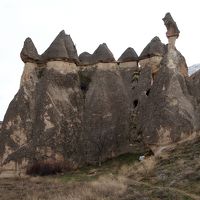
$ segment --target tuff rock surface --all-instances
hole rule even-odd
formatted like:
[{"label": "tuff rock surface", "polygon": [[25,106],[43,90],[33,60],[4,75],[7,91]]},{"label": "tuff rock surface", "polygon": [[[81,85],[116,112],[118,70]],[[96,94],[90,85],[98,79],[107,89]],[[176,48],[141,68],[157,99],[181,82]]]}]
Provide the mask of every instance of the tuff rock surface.
[{"label": "tuff rock surface", "polygon": [[137,128],[138,138],[141,134],[144,142],[153,148],[157,146],[163,146],[177,141],[182,139],[186,136],[197,130],[198,124],[197,115],[195,109],[194,99],[193,98],[188,90],[186,77],[180,72],[179,67],[182,61],[182,57],[177,50],[172,49],[167,52],[161,62],[159,70],[154,80],[151,77],[151,68],[141,71],[141,75],[135,88],[134,91],[136,94],[134,96],[138,102],[136,108],[135,108],[138,114],[137,117]]},{"label": "tuff rock surface", "polygon": [[[66,164],[73,168],[79,167],[88,163],[94,164],[99,163],[109,158],[132,151],[130,141],[130,119],[132,107],[132,75],[134,71],[138,69],[137,62],[122,63],[110,62],[114,61],[114,57],[105,44],[99,46],[93,55],[92,64],[80,67],[74,63],[78,60],[72,56],[77,54],[72,44],[70,47],[75,51],[68,51],[66,44],[66,34],[62,31],[46,51],[41,56],[43,64],[26,60],[22,76],[19,90],[9,106],[4,119],[0,136],[0,156],[2,173],[13,172],[25,172],[29,166],[31,166],[40,161],[57,162]],[[69,43],[73,44],[70,39]]]},{"label": "tuff rock surface", "polygon": [[49,162],[52,166],[59,163],[63,168],[71,169],[88,164],[95,164],[127,152],[143,152],[147,147],[156,152],[165,146],[186,138],[200,129],[200,120],[199,79],[200,74],[198,71],[189,78],[187,72],[187,65],[185,59],[175,47],[175,36],[170,37],[168,46],[164,45],[158,37],[153,38],[150,43],[146,46],[139,57],[139,67],[137,54],[132,48],[128,48],[116,62],[112,53],[104,42],[91,54],[85,52],[78,56],[73,42],[70,36],[62,30],[46,51],[40,57],[31,39],[26,39],[20,56],[25,63],[19,90],[10,104],[4,118],[0,132],[0,154],[1,174],[25,173],[29,167],[41,162]]},{"label": "tuff rock surface", "polygon": [[24,41],[24,45],[20,54],[20,56],[22,60],[24,63],[29,62],[36,62],[40,61],[40,57],[34,44],[31,38],[28,38]]},{"label": "tuff rock surface", "polygon": [[134,49],[130,47],[128,48],[127,48],[119,58],[118,61],[121,62],[137,61],[138,61],[138,56]]},{"label": "tuff rock surface", "polygon": [[155,56],[164,56],[165,52],[166,52],[166,48],[165,44],[163,44],[159,38],[160,37],[155,36],[143,50],[140,55],[139,58],[139,60],[146,59],[144,58],[149,58]]},{"label": "tuff rock surface", "polygon": [[82,65],[88,65],[92,64],[92,55],[91,54],[87,52],[84,52],[79,55],[79,60]]},{"label": "tuff rock surface", "polygon": [[92,56],[93,63],[97,63],[100,62],[104,63],[115,62],[115,59],[112,53],[109,49],[107,45],[105,44],[107,43],[102,43],[104,44],[100,44],[99,46],[94,52]]},{"label": "tuff rock surface", "polygon": [[87,53],[89,52],[84,52],[79,55],[79,60],[81,65],[91,65],[99,63],[106,63],[115,62],[115,59],[112,53],[106,44],[107,43],[102,43],[104,44],[100,44],[96,50],[95,50],[93,54]]},{"label": "tuff rock surface", "polygon": [[70,36],[71,35],[66,35],[64,29],[63,32],[62,30],[51,44],[47,50],[41,55],[43,61],[48,62],[46,61],[55,60],[61,60],[66,61],[78,63],[78,57],[76,48]]},{"label": "tuff rock surface", "polygon": [[159,38],[160,37],[155,36],[147,45],[143,50],[140,55],[139,58],[139,64],[141,68],[150,67],[151,67],[152,75],[153,79],[154,79],[159,69],[161,60],[162,60],[167,50],[167,48],[165,44],[163,44]]},{"label": "tuff rock surface", "polygon": [[[134,95],[134,108],[133,112],[135,124],[135,129],[133,129],[134,136],[136,140],[140,140],[149,146],[152,150],[157,151],[159,147],[167,145],[178,141],[189,136],[191,134],[199,130],[198,119],[199,119],[196,104],[196,98],[194,94],[191,94],[191,88],[197,84],[191,82],[188,78],[188,68],[185,59],[175,47],[175,43],[171,44],[171,39],[166,47],[156,36],[145,48],[139,58],[143,58],[147,55],[152,55],[152,58],[140,59],[139,63],[141,67],[138,73],[139,75],[134,84],[133,97]],[[153,52],[161,52],[159,53],[148,53],[148,51]]]},{"label": "tuff rock surface", "polygon": [[166,13],[165,17],[163,19],[165,25],[167,29],[166,35],[168,38],[171,37],[178,37],[180,32],[178,28],[176,23],[172,17],[170,13]]}]

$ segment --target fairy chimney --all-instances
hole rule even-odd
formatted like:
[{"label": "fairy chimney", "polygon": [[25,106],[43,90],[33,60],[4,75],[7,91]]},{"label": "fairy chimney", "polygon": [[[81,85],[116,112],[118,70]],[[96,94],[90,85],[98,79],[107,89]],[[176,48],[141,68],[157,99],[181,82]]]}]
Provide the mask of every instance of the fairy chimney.
[{"label": "fairy chimney", "polygon": [[180,31],[179,30],[176,23],[173,19],[170,13],[166,13],[165,17],[161,20],[163,20],[165,25],[167,29],[166,35],[168,39],[168,49],[173,48],[175,48],[175,44],[176,40],[179,36]]}]

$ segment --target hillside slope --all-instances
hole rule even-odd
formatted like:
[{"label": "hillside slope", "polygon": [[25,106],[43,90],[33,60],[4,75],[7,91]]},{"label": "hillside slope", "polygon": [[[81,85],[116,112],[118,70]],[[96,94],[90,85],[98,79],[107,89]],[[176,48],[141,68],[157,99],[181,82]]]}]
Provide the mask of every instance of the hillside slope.
[{"label": "hillside slope", "polygon": [[13,197],[17,199],[25,199],[34,200],[38,199],[42,200],[46,199],[71,200],[130,200],[142,199],[157,200],[161,199],[166,200],[171,199],[184,200],[200,199],[200,136],[195,139],[186,141],[175,145],[165,149],[160,154],[155,157],[150,157],[141,162],[137,161],[138,157],[137,155],[125,155],[105,163],[100,167],[89,167],[78,170],[74,172],[69,172],[65,174],[51,177],[35,177],[12,179],[1,179],[0,186],[0,199],[9,199]]}]

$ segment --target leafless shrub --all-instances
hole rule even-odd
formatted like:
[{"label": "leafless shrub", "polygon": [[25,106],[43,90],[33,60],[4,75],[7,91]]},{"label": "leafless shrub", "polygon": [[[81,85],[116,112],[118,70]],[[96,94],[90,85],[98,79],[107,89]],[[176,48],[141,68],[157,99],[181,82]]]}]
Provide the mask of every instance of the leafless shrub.
[{"label": "leafless shrub", "polygon": [[27,173],[29,175],[37,175],[41,176],[52,175],[59,173],[63,173],[62,172],[71,170],[73,168],[71,164],[66,162],[56,161],[38,161],[28,166],[26,174]]}]

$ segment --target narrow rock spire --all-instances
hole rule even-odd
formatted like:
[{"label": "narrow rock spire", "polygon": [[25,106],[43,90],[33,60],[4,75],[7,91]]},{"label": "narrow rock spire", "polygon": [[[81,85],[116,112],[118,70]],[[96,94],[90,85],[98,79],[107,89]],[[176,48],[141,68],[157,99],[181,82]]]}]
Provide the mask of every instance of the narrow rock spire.
[{"label": "narrow rock spire", "polygon": [[170,13],[166,13],[165,17],[161,20],[163,20],[165,25],[167,29],[166,35],[168,39],[168,50],[172,48],[172,49],[175,48],[175,44],[176,40],[179,36],[180,31],[179,30],[176,23],[173,19]]},{"label": "narrow rock spire", "polygon": [[172,37],[176,36],[178,38],[180,32],[175,21],[173,19],[170,13],[168,12],[162,20],[163,20],[165,25],[167,29],[166,36],[169,37],[167,38]]}]

